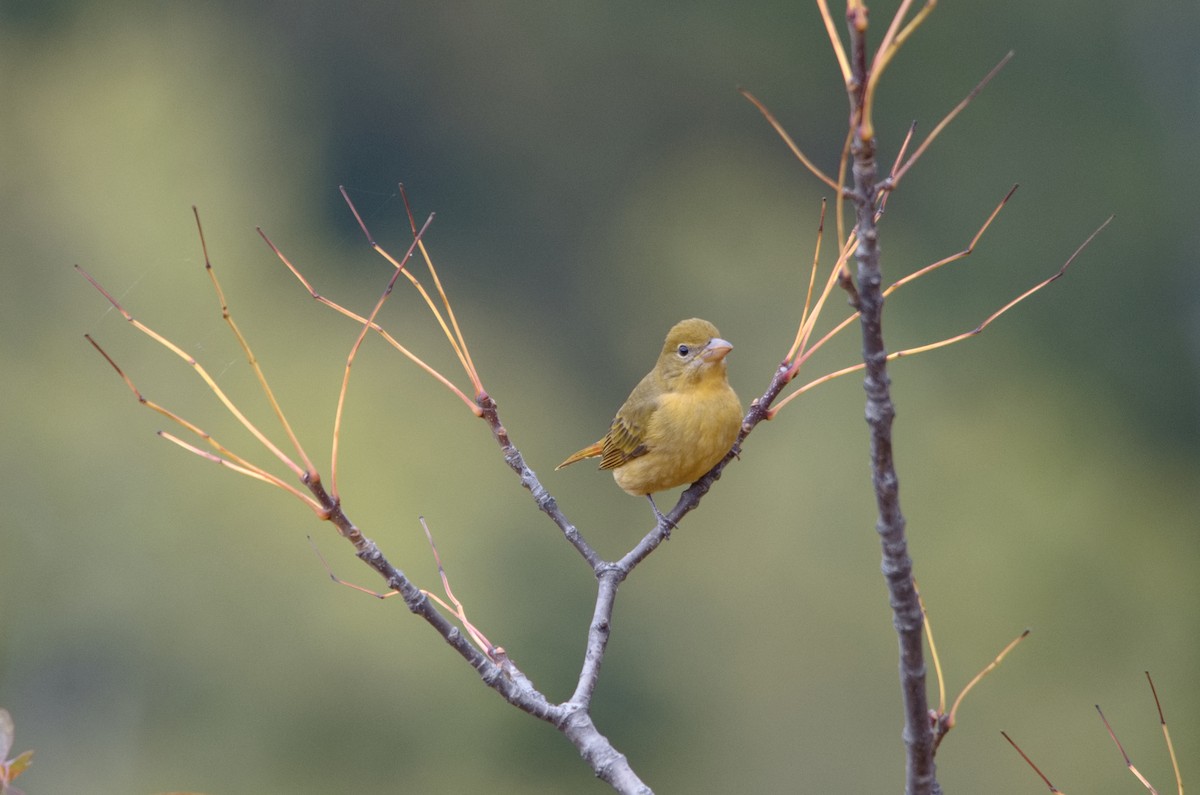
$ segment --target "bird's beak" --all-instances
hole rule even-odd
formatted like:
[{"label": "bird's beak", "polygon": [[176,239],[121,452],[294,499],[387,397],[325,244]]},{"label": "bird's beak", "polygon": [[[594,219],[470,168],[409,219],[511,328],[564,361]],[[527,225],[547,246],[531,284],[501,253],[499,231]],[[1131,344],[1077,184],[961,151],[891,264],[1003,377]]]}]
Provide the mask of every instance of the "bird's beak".
[{"label": "bird's beak", "polygon": [[720,338],[714,338],[707,344],[700,357],[707,362],[717,362],[722,360],[733,348],[732,344],[725,340]]}]

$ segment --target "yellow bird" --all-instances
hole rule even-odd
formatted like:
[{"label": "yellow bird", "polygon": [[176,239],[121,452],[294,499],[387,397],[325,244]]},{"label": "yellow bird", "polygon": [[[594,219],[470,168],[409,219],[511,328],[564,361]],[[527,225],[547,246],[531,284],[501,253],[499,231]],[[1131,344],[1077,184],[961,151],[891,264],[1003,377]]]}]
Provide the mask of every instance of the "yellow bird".
[{"label": "yellow bird", "polygon": [[653,493],[694,482],[703,476],[729,452],[739,432],[742,416],[740,401],[727,380],[725,358],[733,346],[719,336],[717,328],[708,321],[694,318],[679,322],[669,331],[654,369],[638,383],[616,415],[604,438],[568,457],[556,470],[586,458],[601,457],[600,470],[612,470],[616,484],[629,494],[647,496],[659,521],[667,522],[654,502]]}]

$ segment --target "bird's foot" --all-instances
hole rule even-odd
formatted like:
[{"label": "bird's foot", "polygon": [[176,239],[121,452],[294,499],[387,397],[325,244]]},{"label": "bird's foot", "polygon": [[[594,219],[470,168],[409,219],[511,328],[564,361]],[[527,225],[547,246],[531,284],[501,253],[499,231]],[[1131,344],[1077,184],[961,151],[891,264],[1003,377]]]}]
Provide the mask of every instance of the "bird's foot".
[{"label": "bird's foot", "polygon": [[671,532],[676,528],[676,524],[672,521],[658,509],[656,504],[651,495],[647,495],[658,523],[664,527],[664,540],[669,540],[671,536]]}]

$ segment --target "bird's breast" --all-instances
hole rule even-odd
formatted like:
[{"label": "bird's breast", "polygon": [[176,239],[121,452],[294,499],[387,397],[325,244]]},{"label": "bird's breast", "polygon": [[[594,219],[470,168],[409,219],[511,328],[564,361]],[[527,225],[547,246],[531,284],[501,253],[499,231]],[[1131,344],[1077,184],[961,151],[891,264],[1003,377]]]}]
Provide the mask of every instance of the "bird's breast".
[{"label": "bird's breast", "polygon": [[647,453],[628,462],[614,471],[614,479],[623,490],[636,495],[650,494],[694,482],[710,470],[731,448],[741,425],[741,407],[738,398],[726,381],[722,378],[696,384],[689,390],[667,392],[658,397],[658,404],[648,421],[644,437]]}]

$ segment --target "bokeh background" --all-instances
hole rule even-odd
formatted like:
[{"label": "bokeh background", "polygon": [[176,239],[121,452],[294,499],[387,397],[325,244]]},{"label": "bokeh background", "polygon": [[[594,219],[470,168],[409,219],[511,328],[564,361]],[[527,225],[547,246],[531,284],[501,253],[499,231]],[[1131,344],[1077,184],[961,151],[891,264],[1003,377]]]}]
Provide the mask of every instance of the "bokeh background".
[{"label": "bokeh background", "polygon": [[[353,325],[313,303],[254,233],[260,224],[324,293],[362,310],[389,278],[336,191],[344,183],[378,239],[399,253],[407,243],[396,183],[405,182],[419,214],[439,213],[428,238],[484,379],[518,445],[587,538],[616,557],[650,527],[647,507],[584,466],[553,473],[553,464],[600,434],[676,319],[710,317],[735,344],[730,377],[745,401],[762,391],[796,326],[822,191],[735,88],[744,85],[768,103],[810,156],[832,171],[844,136],[845,96],[814,4],[106,2],[0,0],[0,215],[3,517],[0,521],[0,702],[16,719],[16,750],[37,749],[26,793],[605,792],[557,732],[504,704],[397,600],[381,602],[330,583],[304,536],[311,534],[340,576],[376,587],[342,542],[294,500],[156,440],[164,419],[141,408],[81,334],[97,336],[150,398],[168,404],[261,464],[269,457],[237,429],[187,366],[131,329],[70,267],[82,263],[135,313],[199,359],[267,427],[274,428],[210,292],[189,207],[197,204],[231,304],[310,451],[327,472],[330,423]],[[886,314],[893,349],[959,333],[1050,272],[1111,212],[1117,219],[1063,279],[972,341],[894,366],[898,466],[917,574],[930,609],[951,695],[1026,625],[1034,633],[966,702],[937,760],[946,791],[1042,792],[1043,786],[998,734],[1006,729],[1064,791],[1140,792],[1094,713],[1100,702],[1139,767],[1165,792],[1174,786],[1144,671],[1154,672],[1186,777],[1200,769],[1198,306],[1195,130],[1200,119],[1200,8],[1192,2],[1018,2],[940,6],[884,78],[876,116],[887,163],[911,119],[927,131],[1011,48],[1017,57],[933,147],[890,202],[883,227],[886,271],[894,277],[962,248],[1012,182],[1022,187],[970,260],[897,293]],[[896,791],[902,774],[895,640],[878,565],[860,388],[852,376],[808,394],[758,431],[699,510],[623,587],[595,708],[597,722],[658,792]],[[353,371],[340,475],[348,513],[420,584],[437,585],[417,516],[426,516],[469,615],[555,700],[570,694],[595,589],[586,567],[519,487],[483,425],[422,372],[371,338]],[[446,346],[410,290],[397,293],[385,322],[416,351],[454,373]],[[854,361],[853,332],[811,363],[812,376]],[[892,6],[872,7],[876,41]]]}]

